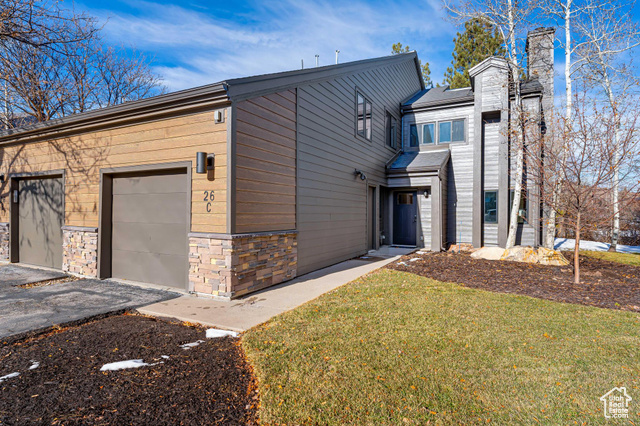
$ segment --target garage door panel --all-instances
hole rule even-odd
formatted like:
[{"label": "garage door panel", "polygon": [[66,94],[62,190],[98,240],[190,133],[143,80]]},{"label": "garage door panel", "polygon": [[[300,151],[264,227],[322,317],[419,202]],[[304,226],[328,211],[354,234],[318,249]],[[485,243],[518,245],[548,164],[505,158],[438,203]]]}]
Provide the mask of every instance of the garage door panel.
[{"label": "garage door panel", "polygon": [[187,222],[187,215],[184,207],[187,203],[187,194],[183,192],[181,193],[157,194],[121,194],[113,196],[113,213],[112,218],[113,222],[130,222],[146,223],[152,221],[153,223],[166,224],[175,223],[185,225]]},{"label": "garage door panel", "polygon": [[171,172],[166,174],[131,175],[113,176],[111,249],[112,277],[165,285],[186,289],[188,266],[188,236],[189,222],[188,218],[189,204],[187,174]]},{"label": "garage door panel", "polygon": [[19,192],[18,239],[19,261],[23,263],[60,269],[62,265],[62,227],[64,223],[64,187],[63,178],[49,178],[20,180],[18,184]]},{"label": "garage door panel", "polygon": [[[129,223],[123,222],[113,226],[112,246],[114,250],[153,253],[172,255],[184,255],[187,250],[187,243],[185,239],[185,229],[184,225],[178,224],[159,224]],[[176,244],[176,242],[185,242],[182,244]]]},{"label": "garage door panel", "polygon": [[185,278],[183,265],[187,264],[187,256],[165,255],[153,253],[148,253],[112,250],[112,260],[113,264],[112,269],[113,276],[139,282],[152,283],[174,287],[184,288]]},{"label": "garage door panel", "polygon": [[184,179],[185,173],[169,173],[167,174],[157,175],[133,176],[119,177],[113,181],[113,194],[160,194],[185,192]]}]

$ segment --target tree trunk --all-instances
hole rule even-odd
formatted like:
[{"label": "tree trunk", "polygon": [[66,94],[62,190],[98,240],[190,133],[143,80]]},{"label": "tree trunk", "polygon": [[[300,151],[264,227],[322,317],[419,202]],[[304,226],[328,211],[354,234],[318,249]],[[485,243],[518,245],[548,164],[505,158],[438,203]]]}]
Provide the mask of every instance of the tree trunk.
[{"label": "tree trunk", "polygon": [[574,283],[579,285],[580,281],[580,275],[579,252],[580,234],[581,220],[581,215],[578,211],[575,232],[574,258]]},{"label": "tree trunk", "polygon": [[514,193],[510,214],[509,229],[506,244],[506,249],[512,248],[515,244],[518,225],[518,211],[522,194],[524,163],[524,141],[522,117],[522,106],[520,80],[520,72],[517,59],[517,48],[516,44],[514,12],[512,4],[512,0],[508,0],[509,39],[510,55],[509,61],[511,74],[513,80],[515,92],[515,110],[514,114],[516,118],[514,123],[515,132],[514,132],[516,153],[516,171]]},{"label": "tree trunk", "polygon": [[618,146],[619,142],[618,124],[616,119],[616,127],[614,135],[615,146],[614,157],[614,166],[612,196],[613,218],[613,222],[610,248],[609,246],[609,251],[613,252],[617,251],[617,247],[619,238],[620,230],[619,192],[619,183],[620,179],[619,174],[619,167],[620,155]]}]

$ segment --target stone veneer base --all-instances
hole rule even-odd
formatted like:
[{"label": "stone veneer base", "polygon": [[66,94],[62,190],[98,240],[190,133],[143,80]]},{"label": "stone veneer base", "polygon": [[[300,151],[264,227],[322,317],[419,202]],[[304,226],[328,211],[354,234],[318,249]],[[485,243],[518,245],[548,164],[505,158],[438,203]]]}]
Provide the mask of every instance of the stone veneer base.
[{"label": "stone veneer base", "polygon": [[229,235],[221,234],[189,233],[189,280],[190,290],[198,293],[232,299],[294,278],[297,273],[297,233],[292,231]]},{"label": "stone veneer base", "polygon": [[63,254],[62,271],[75,275],[94,278],[97,277],[97,265],[98,233],[96,228],[90,228],[67,226],[62,227],[63,233]]}]

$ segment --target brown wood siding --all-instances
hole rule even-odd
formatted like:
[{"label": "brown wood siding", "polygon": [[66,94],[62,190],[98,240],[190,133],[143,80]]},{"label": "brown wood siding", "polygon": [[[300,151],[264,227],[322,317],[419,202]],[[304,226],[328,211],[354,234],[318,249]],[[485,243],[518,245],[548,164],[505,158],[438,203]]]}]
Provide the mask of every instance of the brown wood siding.
[{"label": "brown wood siding", "polygon": [[236,233],[288,230],[296,229],[296,95],[294,89],[238,102],[236,109]]},{"label": "brown wood siding", "polygon": [[[149,164],[185,161],[193,161],[191,228],[193,232],[226,232],[227,164],[227,122],[215,124],[213,111],[199,113],[95,132],[86,133],[62,139],[22,144],[0,148],[0,174],[25,173],[65,169],[65,224],[69,226],[98,227],[99,213],[99,193],[100,169]],[[197,151],[204,151],[215,154],[214,180],[208,180],[207,175],[195,174],[195,160]],[[7,182],[0,184],[0,222],[9,222],[9,189]],[[207,204],[204,200],[204,191],[214,191],[215,199],[207,210]]]}]

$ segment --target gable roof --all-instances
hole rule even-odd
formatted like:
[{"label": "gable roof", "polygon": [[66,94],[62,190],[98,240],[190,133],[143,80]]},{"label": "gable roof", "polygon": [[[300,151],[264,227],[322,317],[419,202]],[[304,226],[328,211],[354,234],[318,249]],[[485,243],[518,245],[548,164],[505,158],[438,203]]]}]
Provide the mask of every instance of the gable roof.
[{"label": "gable roof", "polygon": [[449,149],[444,150],[432,151],[410,151],[401,153],[388,167],[389,174],[394,174],[398,173],[402,174],[410,172],[440,171],[445,166],[449,159],[450,155]]},{"label": "gable roof", "polygon": [[160,118],[177,112],[227,106],[232,102],[279,91],[288,88],[388,65],[410,61],[415,64],[416,77],[423,89],[424,84],[416,51],[412,52],[325,66],[225,80],[216,83],[179,91],[99,109],[92,110],[20,128],[0,131],[0,144],[30,141],[36,139],[57,138],[80,132],[89,131],[115,125],[124,125],[154,118]]}]

